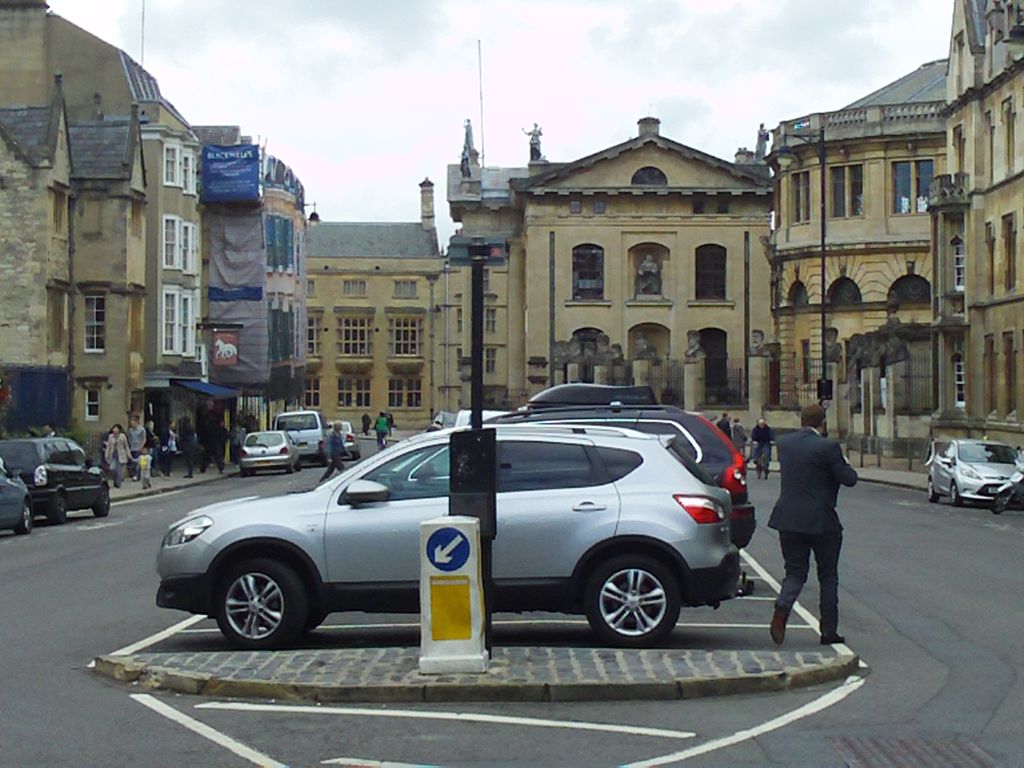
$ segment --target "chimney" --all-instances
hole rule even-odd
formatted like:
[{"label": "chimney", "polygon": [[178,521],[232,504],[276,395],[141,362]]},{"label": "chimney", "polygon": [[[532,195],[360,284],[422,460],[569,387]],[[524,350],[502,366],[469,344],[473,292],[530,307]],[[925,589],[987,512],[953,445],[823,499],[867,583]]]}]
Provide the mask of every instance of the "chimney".
[{"label": "chimney", "polygon": [[638,122],[639,136],[659,136],[660,119],[654,117],[643,117]]},{"label": "chimney", "polygon": [[433,184],[429,178],[425,178],[420,184],[421,194],[421,219],[422,227],[426,230],[431,231],[435,229],[434,197]]}]

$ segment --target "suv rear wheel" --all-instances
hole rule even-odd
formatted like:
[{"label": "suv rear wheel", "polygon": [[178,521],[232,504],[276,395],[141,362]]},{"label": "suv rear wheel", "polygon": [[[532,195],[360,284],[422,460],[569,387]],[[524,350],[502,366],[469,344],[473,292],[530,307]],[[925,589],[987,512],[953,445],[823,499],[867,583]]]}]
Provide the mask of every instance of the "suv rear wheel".
[{"label": "suv rear wheel", "polygon": [[111,502],[108,489],[105,485],[101,487],[100,494],[91,509],[95,517],[101,518],[109,515]]},{"label": "suv rear wheel", "polygon": [[229,568],[220,580],[216,595],[215,613],[218,626],[226,638],[236,647],[253,650],[263,650],[283,647],[295,641],[307,627],[308,601],[302,581],[290,567],[275,560],[258,558],[240,562]]},{"label": "suv rear wheel", "polygon": [[53,495],[46,515],[50,523],[56,525],[61,525],[65,523],[67,518],[67,509],[65,496],[62,491],[58,491]]},{"label": "suv rear wheel", "polygon": [[598,566],[589,579],[584,596],[587,619],[592,629],[604,643],[624,647],[643,647],[655,645],[665,639],[677,623],[680,610],[680,590],[676,579],[667,568],[655,559],[641,555],[622,555]]}]

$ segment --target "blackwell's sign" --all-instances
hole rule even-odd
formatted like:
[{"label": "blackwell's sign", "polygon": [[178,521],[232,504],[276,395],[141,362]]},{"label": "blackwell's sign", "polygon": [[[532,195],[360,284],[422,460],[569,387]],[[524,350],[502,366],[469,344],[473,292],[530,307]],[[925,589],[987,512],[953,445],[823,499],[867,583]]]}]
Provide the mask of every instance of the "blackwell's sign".
[{"label": "blackwell's sign", "polygon": [[257,145],[247,144],[231,146],[204,145],[202,163],[202,192],[201,197],[203,202],[233,202],[256,201],[260,199],[260,151]]}]

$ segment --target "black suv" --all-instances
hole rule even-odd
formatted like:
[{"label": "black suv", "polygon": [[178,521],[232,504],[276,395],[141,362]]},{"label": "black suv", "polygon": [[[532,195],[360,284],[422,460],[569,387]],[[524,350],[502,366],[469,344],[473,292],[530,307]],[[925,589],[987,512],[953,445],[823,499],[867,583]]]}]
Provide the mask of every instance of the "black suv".
[{"label": "black suv", "polygon": [[82,448],[73,440],[61,437],[43,437],[0,441],[0,454],[10,471],[19,475],[29,490],[34,514],[44,514],[52,524],[64,524],[68,510],[91,509],[95,517],[106,517],[110,510],[109,487],[99,468],[90,465]]},{"label": "black suv", "polygon": [[[741,549],[748,544],[756,527],[755,510],[749,499],[746,478],[747,467],[744,457],[716,426],[702,415],[668,405],[624,404],[617,399],[607,404],[593,404],[596,398],[608,399],[616,397],[617,387],[600,385],[570,384],[558,386],[536,395],[524,409],[489,419],[487,423],[547,423],[604,424],[624,427],[647,433],[675,435],[677,443],[711,478],[713,483],[729,491],[732,498],[733,508],[731,522],[733,544]],[[637,388],[623,388],[635,403]],[[586,404],[569,405],[565,402],[578,398]],[[558,397],[551,395],[558,390]]]}]

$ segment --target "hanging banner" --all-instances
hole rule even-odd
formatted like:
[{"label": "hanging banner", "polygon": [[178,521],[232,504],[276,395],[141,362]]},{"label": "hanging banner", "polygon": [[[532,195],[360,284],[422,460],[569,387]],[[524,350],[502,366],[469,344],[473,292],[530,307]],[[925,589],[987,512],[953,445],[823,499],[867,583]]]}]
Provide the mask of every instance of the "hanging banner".
[{"label": "hanging banner", "polygon": [[235,146],[204,145],[201,171],[202,187],[201,198],[204,203],[256,201],[260,199],[260,153],[258,145],[247,144]]}]

